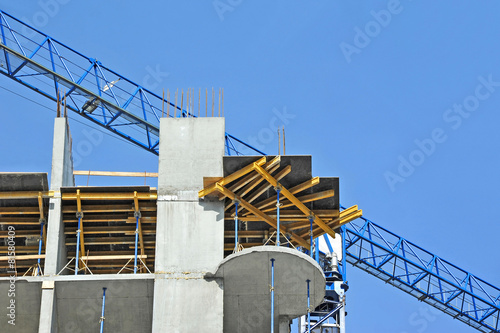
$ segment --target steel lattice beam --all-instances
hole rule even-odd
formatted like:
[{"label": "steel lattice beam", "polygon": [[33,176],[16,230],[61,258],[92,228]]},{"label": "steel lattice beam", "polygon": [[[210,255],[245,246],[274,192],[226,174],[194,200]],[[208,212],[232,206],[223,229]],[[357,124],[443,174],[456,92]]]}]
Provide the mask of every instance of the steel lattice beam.
[{"label": "steel lattice beam", "polygon": [[500,332],[500,289],[399,236],[379,226],[365,218],[361,218],[344,226],[346,260],[351,264],[371,274],[456,318],[469,325],[483,332]]},{"label": "steel lattice beam", "polygon": [[[62,93],[66,99],[68,109],[140,147],[158,155],[159,145],[159,121],[162,116],[195,117],[189,110],[179,107],[142,86],[110,69],[94,58],[88,57],[8,14],[0,10],[0,73],[44,96],[56,102]],[[226,132],[226,150],[228,155],[241,155],[250,152],[265,155],[260,151]]]}]

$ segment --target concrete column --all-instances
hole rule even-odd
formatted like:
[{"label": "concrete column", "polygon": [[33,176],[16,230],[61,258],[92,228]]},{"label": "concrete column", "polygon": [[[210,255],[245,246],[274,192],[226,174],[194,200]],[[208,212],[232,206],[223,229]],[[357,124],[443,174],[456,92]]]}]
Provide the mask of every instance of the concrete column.
[{"label": "concrete column", "polygon": [[204,177],[223,177],[224,133],[224,118],[162,118],[160,124],[160,150],[159,161],[157,229],[156,234],[155,271],[156,277],[155,282],[153,308],[153,332],[223,332],[223,297],[222,280],[218,278],[206,278],[206,273],[213,273],[223,258],[224,234],[224,203],[216,199],[198,199],[198,193],[204,186]]},{"label": "concrete column", "polygon": [[[47,233],[46,256],[44,270],[44,275],[50,277],[42,284],[42,291],[40,315],[39,328],[39,333],[52,333],[57,332],[57,312],[55,296],[54,284],[51,278],[58,273],[64,267],[67,262],[67,254],[65,244],[64,227],[62,219],[62,201],[59,192],[55,197],[50,199],[50,203],[47,224]],[[71,150],[71,137],[67,120],[66,118],[56,118],[54,125],[53,151],[52,160],[51,183],[50,189],[54,191],[59,191],[62,186],[74,186],[73,165]]]}]

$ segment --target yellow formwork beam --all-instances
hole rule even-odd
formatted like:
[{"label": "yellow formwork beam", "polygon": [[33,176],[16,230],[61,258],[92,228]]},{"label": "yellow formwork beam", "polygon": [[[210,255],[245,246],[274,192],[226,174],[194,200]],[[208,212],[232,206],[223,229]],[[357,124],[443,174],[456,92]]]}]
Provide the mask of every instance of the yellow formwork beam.
[{"label": "yellow formwork beam", "polygon": [[214,184],[211,185],[199,191],[198,194],[200,198],[210,194],[217,190],[216,185],[218,184],[223,186],[230,183],[235,180],[255,170],[256,167],[260,167],[266,163],[266,157],[263,157],[255,162],[243,168],[224,178],[222,178]]},{"label": "yellow formwork beam", "polygon": [[0,200],[17,199],[37,199],[40,193],[41,193],[42,198],[49,198],[53,197],[55,192],[53,191],[47,191],[43,192],[35,191],[12,191],[10,192],[0,192]]},{"label": "yellow formwork beam", "polygon": [[[357,205],[351,207],[340,212],[339,218],[335,219],[328,223],[328,224],[332,229],[336,229],[343,225],[348,223],[362,216],[362,210],[359,210]],[[313,229],[314,238],[322,234],[318,233],[321,229],[317,227]],[[309,234],[309,229],[307,232],[303,232],[300,236],[304,237]]]},{"label": "yellow formwork beam", "polygon": [[[134,200],[134,192],[105,193],[101,193],[97,192],[95,193],[80,193],[80,200]],[[137,196],[138,200],[157,200],[157,193],[148,192],[144,193],[138,193]],[[78,196],[74,193],[61,193],[62,200],[76,200]]]},{"label": "yellow formwork beam", "polygon": [[[273,219],[237,195],[220,184],[216,183],[215,186],[216,190],[232,200],[237,199],[240,203],[240,205],[255,215],[259,217],[265,222],[272,226],[272,227],[277,228],[277,222]],[[309,243],[304,240],[304,239],[293,233],[290,233],[285,227],[281,227],[282,232],[291,234],[291,239],[300,245],[305,247],[309,247]]]},{"label": "yellow formwork beam", "polygon": [[289,200],[300,210],[307,216],[312,216],[315,223],[329,235],[333,238],[335,238],[335,233],[321,218],[316,215],[309,209],[291,193],[287,188],[281,187],[277,180],[269,174],[269,173],[259,166],[257,166],[256,171],[271,184],[276,187],[280,187],[280,192]]},{"label": "yellow formwork beam", "polygon": [[[42,192],[39,192],[38,199],[39,208],[40,222],[44,220],[44,212],[43,199]],[[43,243],[46,248],[46,223],[44,223],[42,227],[42,233]]]}]

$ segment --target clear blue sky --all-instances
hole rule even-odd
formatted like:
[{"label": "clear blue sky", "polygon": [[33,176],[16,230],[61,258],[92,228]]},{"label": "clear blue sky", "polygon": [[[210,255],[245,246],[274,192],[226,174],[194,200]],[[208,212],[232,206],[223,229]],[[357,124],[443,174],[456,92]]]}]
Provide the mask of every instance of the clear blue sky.
[{"label": "clear blue sky", "polygon": [[[341,203],[346,206],[358,204],[368,218],[495,285],[500,286],[499,222],[496,208],[500,199],[499,115],[500,99],[500,3],[490,0],[480,1],[294,1],[220,0],[225,6],[217,11],[212,1],[159,1],[142,4],[138,1],[59,0],[57,8],[44,6],[36,1],[0,1],[0,8],[17,17],[26,19],[47,34],[139,83],[147,83],[159,94],[161,89],[221,87],[225,88],[225,107],[227,131],[245,140],[254,140],[268,153],[277,153],[277,139],[268,140],[266,136],[277,111],[290,115],[279,120],[286,126],[287,154],[312,154],[315,175],[341,177]],[[347,327],[349,332],[439,333],[444,332],[468,333],[475,330],[443,314],[422,315],[423,303],[350,266]],[[1,76],[0,85],[25,97],[19,97],[0,88],[0,171],[50,171],[53,112],[25,99],[27,97],[55,110],[55,104]],[[102,143],[96,145],[89,155],[81,158],[78,169],[129,171],[157,171],[157,157],[105,134]],[[83,140],[89,128],[71,119],[71,128],[75,144]],[[156,82],[149,77],[154,70],[159,71]],[[101,185],[98,179],[90,179],[90,185]],[[80,185],[85,185],[86,179],[77,178]]]}]

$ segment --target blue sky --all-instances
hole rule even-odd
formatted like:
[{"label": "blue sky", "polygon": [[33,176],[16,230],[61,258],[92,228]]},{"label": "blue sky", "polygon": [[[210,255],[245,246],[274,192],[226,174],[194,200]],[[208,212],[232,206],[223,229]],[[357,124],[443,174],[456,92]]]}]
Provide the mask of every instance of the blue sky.
[{"label": "blue sky", "polygon": [[[44,32],[134,81],[147,84],[160,95],[162,89],[223,87],[227,131],[247,141],[251,141],[270,154],[277,153],[277,139],[265,136],[277,121],[286,128],[287,154],[312,154],[314,174],[318,176],[338,176],[341,180],[341,201],[344,206],[358,204],[368,218],[495,285],[500,285],[497,203],[500,198],[499,116],[500,96],[500,4],[495,1],[332,1],[162,1],[143,3],[136,1],[84,1],[66,0],[17,2],[0,0],[0,8],[17,17],[27,20]],[[471,332],[475,330],[443,314],[427,313],[422,303],[350,266],[347,327],[350,332]],[[50,171],[54,103],[0,76],[0,86],[15,92],[0,89],[0,171]],[[78,170],[157,171],[157,156],[70,119],[77,154],[79,141],[96,139],[91,151],[81,154]],[[91,178],[90,185],[101,185],[103,180]],[[86,185],[87,178],[77,178],[79,185]]]}]

